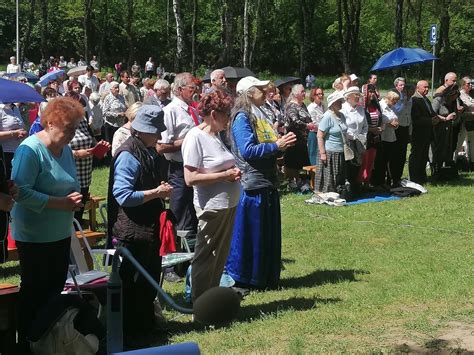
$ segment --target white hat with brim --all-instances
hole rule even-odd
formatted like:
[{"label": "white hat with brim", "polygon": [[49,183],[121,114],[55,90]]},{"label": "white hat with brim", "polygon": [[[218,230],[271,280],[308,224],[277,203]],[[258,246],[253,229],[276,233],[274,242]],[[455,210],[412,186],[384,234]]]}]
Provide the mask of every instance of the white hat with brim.
[{"label": "white hat with brim", "polygon": [[350,80],[353,81],[357,80],[360,78],[355,74],[351,74],[350,76]]},{"label": "white hat with brim", "polygon": [[352,86],[348,88],[347,89],[344,93],[344,98],[346,98],[351,94],[361,94],[360,89],[356,86]]},{"label": "white hat with brim", "polygon": [[237,82],[236,90],[238,94],[241,94],[245,92],[252,87],[265,87],[269,84],[270,80],[260,80],[252,76],[248,76],[239,80],[238,84]]},{"label": "white hat with brim", "polygon": [[336,91],[328,96],[327,98],[327,102],[328,108],[329,108],[336,102],[340,100],[345,101],[344,98],[343,93],[339,91]]}]

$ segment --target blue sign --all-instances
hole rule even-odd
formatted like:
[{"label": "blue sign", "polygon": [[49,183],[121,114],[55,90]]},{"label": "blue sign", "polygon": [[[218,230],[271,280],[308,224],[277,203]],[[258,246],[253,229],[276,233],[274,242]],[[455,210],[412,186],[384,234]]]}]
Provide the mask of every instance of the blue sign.
[{"label": "blue sign", "polygon": [[433,47],[436,44],[437,40],[437,26],[438,25],[434,24],[430,26],[430,43]]}]

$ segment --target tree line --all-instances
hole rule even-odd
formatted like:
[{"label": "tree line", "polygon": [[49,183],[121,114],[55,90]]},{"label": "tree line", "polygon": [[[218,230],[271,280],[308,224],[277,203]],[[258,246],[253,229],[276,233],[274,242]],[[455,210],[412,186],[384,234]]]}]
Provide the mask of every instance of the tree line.
[{"label": "tree line", "polygon": [[[199,0],[20,0],[20,40],[21,56],[37,62],[43,57],[64,55],[66,59],[73,57],[97,55],[102,65],[112,66],[120,60],[130,66],[136,59],[142,66],[150,55],[170,72],[188,70],[202,75],[205,69],[221,67],[228,65],[248,67],[257,73],[280,75],[298,75],[302,77],[309,73],[334,75],[344,72],[366,73],[381,54],[398,47],[421,47],[431,51],[427,33],[431,24],[437,24],[439,29],[436,54],[440,59],[437,72],[441,74],[452,69],[464,75],[472,73],[474,3],[463,0]],[[0,4],[0,35],[3,44],[0,49],[0,59],[5,63],[15,50],[15,0],[3,0]],[[429,75],[430,65],[424,65],[413,68],[416,75]]]}]

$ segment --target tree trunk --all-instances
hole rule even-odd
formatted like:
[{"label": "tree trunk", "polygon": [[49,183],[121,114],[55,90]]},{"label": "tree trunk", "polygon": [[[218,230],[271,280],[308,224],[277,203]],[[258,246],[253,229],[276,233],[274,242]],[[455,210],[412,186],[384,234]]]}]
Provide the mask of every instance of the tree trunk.
[{"label": "tree trunk", "polygon": [[36,0],[30,0],[30,10],[28,16],[27,28],[26,28],[24,40],[22,42],[21,41],[22,47],[20,51],[20,63],[23,63],[24,59],[26,55],[26,52],[30,45],[31,39],[31,34],[33,25],[33,21],[37,18],[35,16],[36,12],[35,8],[36,4]]},{"label": "tree trunk", "polygon": [[310,39],[311,25],[314,11],[315,1],[307,0],[299,0],[299,6],[300,28],[300,66],[299,70],[301,78],[305,77],[306,73],[308,69],[308,56],[310,52],[311,41]]},{"label": "tree trunk", "polygon": [[176,36],[177,34],[176,43],[176,52],[175,63],[174,67],[176,72],[180,72],[183,64],[184,46],[184,30],[182,17],[181,10],[181,0],[173,0],[173,11],[176,23]]},{"label": "tree trunk", "polygon": [[[453,64],[454,60],[453,60],[451,52],[449,36],[450,22],[449,8],[451,4],[451,0],[439,0],[440,16],[439,39],[436,46],[436,56],[438,57],[442,57],[439,64],[439,72],[444,74],[449,71],[454,71]],[[443,54],[440,56],[441,51]]]},{"label": "tree trunk", "polygon": [[40,52],[42,57],[46,59],[49,53],[48,45],[47,41],[48,35],[48,7],[47,0],[40,0],[41,14],[41,43]]},{"label": "tree trunk", "polygon": [[413,16],[407,16],[406,18],[408,23],[408,19],[413,18],[416,28],[416,42],[418,47],[422,48],[423,46],[423,32],[421,20],[422,18],[422,10],[423,0],[407,0],[408,7],[409,11]]},{"label": "tree trunk", "polygon": [[191,33],[192,34],[191,43],[192,61],[191,59],[192,72],[195,76],[196,72],[196,29],[198,13],[198,5],[197,0],[193,0],[193,12],[192,16]]},{"label": "tree trunk", "polygon": [[252,67],[253,57],[259,32],[260,26],[260,10],[261,0],[257,0],[255,11],[254,22],[255,20],[254,29],[254,33],[251,46],[249,57],[249,67]]},{"label": "tree trunk", "polygon": [[248,67],[249,55],[249,44],[250,40],[249,35],[249,0],[245,0],[244,5],[243,29],[243,40],[244,44],[243,49],[243,67],[247,68]]},{"label": "tree trunk", "polygon": [[221,67],[229,65],[229,59],[232,55],[233,39],[233,24],[235,20],[233,16],[232,0],[221,0],[222,11],[221,16],[221,41],[222,47],[221,53],[216,63],[215,62],[215,67]]},{"label": "tree trunk", "polygon": [[395,35],[395,47],[399,48],[403,46],[403,4],[404,0],[397,0],[396,3],[396,14]]},{"label": "tree trunk", "polygon": [[351,73],[353,69],[357,69],[357,56],[361,7],[361,0],[337,0],[338,33],[339,44],[341,49],[341,54],[343,62],[344,70],[347,73]]},{"label": "tree trunk", "polygon": [[83,23],[84,27],[84,57],[88,62],[89,54],[89,45],[91,21],[91,17],[93,2],[93,0],[84,0],[84,19]]},{"label": "tree trunk", "polygon": [[133,38],[132,25],[134,13],[134,1],[132,0],[127,0],[127,11],[126,26],[125,28],[128,47],[128,51],[127,68],[128,70],[131,66],[133,61],[134,49],[134,43]]},{"label": "tree trunk", "polygon": [[100,34],[98,49],[98,57],[99,63],[104,64],[102,58],[104,58],[104,48],[105,38],[107,37],[108,29],[108,22],[109,18],[108,9],[108,1],[110,0],[103,0],[102,3],[101,13],[102,19]]}]

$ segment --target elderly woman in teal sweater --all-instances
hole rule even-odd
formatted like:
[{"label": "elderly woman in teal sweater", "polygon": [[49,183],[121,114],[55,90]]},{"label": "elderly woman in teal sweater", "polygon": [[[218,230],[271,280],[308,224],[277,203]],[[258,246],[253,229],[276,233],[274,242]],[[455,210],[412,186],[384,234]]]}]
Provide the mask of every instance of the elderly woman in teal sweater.
[{"label": "elderly woman in teal sweater", "polygon": [[22,354],[29,352],[26,340],[30,331],[31,324],[41,306],[47,303],[49,299],[61,293],[66,279],[68,267],[73,213],[82,207],[82,197],[76,175],[76,166],[71,149],[68,145],[84,115],[83,107],[76,101],[70,98],[58,98],[49,103],[41,118],[41,122],[44,130],[24,140],[16,150],[13,162],[12,178],[19,188],[19,193],[12,211],[12,233],[18,249],[20,264],[21,282],[19,316],[19,341]]}]

